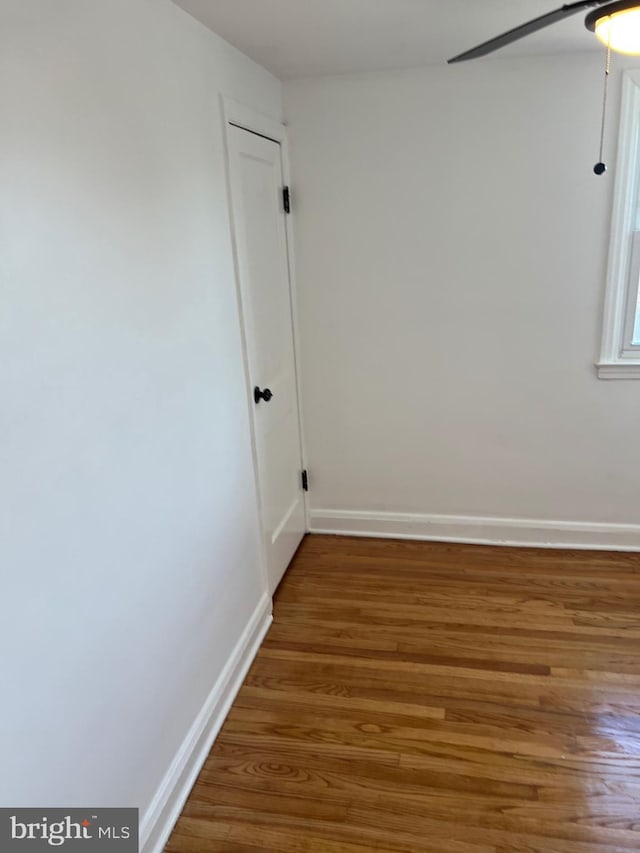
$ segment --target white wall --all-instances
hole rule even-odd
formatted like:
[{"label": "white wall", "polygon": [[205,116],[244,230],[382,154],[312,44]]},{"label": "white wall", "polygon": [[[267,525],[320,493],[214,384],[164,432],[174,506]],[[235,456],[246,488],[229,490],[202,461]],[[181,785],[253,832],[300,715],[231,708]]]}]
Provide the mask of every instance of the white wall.
[{"label": "white wall", "polygon": [[607,177],[597,179],[591,170],[598,157],[603,58],[596,53],[514,60],[497,59],[456,66],[291,82],[285,85],[285,111],[292,143],[296,208],[297,268],[302,319],[304,405],[315,528],[331,527],[340,511],[355,514],[339,526],[356,528],[359,514],[385,512],[611,523],[638,523],[640,383],[598,381],[593,367],[599,353],[614,157],[611,143],[617,122],[619,71],[613,77]]},{"label": "white wall", "polygon": [[223,92],[280,120],[282,108],[280,83],[165,0],[3,0],[0,16],[0,153],[2,216],[0,347],[0,496],[0,681],[2,685],[0,805],[10,806],[131,805],[145,814],[170,764],[264,595],[246,399],[230,239],[218,94]]}]

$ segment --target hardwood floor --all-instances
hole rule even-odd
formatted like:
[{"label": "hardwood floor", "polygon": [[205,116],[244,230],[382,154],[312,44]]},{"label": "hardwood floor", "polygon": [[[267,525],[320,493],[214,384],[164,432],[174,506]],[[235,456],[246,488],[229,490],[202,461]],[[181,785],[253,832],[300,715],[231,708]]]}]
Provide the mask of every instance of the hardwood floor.
[{"label": "hardwood floor", "polygon": [[363,853],[367,851],[435,851],[439,853],[571,853],[640,851],[640,554],[522,549],[313,536],[306,538],[277,595],[272,627],[210,755],[166,850],[174,853],[277,851],[281,853]]}]

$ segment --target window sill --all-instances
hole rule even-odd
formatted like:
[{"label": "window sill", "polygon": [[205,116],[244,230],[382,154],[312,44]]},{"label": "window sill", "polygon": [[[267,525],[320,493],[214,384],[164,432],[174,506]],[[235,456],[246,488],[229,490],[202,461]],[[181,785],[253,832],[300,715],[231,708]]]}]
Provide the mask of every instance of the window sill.
[{"label": "window sill", "polygon": [[596,364],[598,378],[603,379],[640,379],[640,360],[628,361],[621,361],[603,362]]}]

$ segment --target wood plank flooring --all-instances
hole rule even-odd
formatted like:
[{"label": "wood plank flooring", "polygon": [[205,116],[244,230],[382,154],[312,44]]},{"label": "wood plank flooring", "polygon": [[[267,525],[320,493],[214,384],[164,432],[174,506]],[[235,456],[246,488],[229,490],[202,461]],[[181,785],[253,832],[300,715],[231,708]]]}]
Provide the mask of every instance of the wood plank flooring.
[{"label": "wood plank flooring", "polygon": [[201,774],[166,849],[170,853],[265,853],[364,853],[368,851],[433,851],[437,853],[608,853],[640,851],[640,554],[496,548],[477,546],[311,536],[304,541],[275,599],[274,623]]}]

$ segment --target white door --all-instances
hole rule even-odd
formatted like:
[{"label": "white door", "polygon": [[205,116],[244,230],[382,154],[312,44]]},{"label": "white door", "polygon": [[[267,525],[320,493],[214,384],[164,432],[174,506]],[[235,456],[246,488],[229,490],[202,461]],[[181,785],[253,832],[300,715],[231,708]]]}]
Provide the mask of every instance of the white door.
[{"label": "white door", "polygon": [[262,521],[268,564],[270,591],[274,592],[305,532],[305,520],[300,433],[286,229],[282,195],[283,177],[280,143],[234,126],[229,126],[229,147],[231,195],[245,342],[247,354],[254,422],[255,448]]}]

